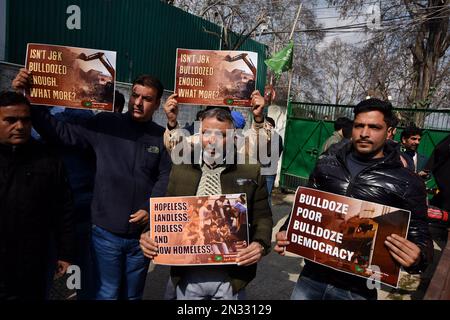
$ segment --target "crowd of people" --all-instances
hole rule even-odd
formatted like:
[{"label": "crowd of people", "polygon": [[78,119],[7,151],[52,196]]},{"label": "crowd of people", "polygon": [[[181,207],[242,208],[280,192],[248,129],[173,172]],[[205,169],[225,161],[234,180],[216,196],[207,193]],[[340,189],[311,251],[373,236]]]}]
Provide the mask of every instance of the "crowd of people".
[{"label": "crowd of people", "polygon": [[[72,263],[81,266],[83,283],[77,294],[78,299],[141,299],[150,262],[158,253],[158,243],[149,236],[149,198],[238,194],[246,195],[231,205],[227,198],[219,198],[212,204],[207,201],[192,210],[192,218],[183,233],[183,242],[190,244],[210,244],[216,254],[236,253],[236,265],[218,266],[171,266],[166,293],[166,299],[245,299],[245,287],[256,276],[256,264],[270,251],[273,223],[270,198],[276,173],[277,162],[283,149],[281,137],[275,133],[273,119],[264,116],[265,99],[256,89],[251,95],[253,122],[245,134],[236,127],[242,127],[242,121],[227,108],[208,107],[199,114],[200,132],[181,129],[177,121],[179,107],[175,93],[163,103],[168,125],[164,128],[151,121],[153,114],[160,106],[164,88],[157,78],[143,74],[133,82],[127,112],[122,114],[120,106],[113,112],[67,114],[67,119],[52,113],[49,108],[32,106],[24,95],[31,87],[31,72],[22,68],[12,82],[13,91],[0,93],[0,299],[46,299],[52,275],[62,276]],[[425,167],[426,160],[417,151],[422,131],[407,127],[401,134],[401,145],[389,139],[395,128],[395,116],[389,103],[376,99],[367,99],[354,107],[355,120],[343,119],[337,121],[334,132],[310,177],[308,186],[321,190],[405,209],[411,211],[411,221],[407,238],[394,234],[386,238],[385,244],[394,260],[409,273],[423,272],[432,259],[433,248],[427,222],[427,197],[423,178],[433,173],[438,183],[448,168],[448,137],[432,156],[433,162]],[[308,261],[302,271],[291,299],[377,299],[376,290],[368,288],[364,280]],[[275,251],[283,255],[289,242],[286,236],[288,218],[276,235]],[[448,210],[448,196],[435,203]],[[248,230],[248,243],[236,242],[235,238],[242,239]],[[448,183],[443,183],[441,189],[448,194]],[[32,138],[32,126],[40,139]],[[242,154],[247,161],[238,161]],[[240,144],[239,133],[244,137]]]}]

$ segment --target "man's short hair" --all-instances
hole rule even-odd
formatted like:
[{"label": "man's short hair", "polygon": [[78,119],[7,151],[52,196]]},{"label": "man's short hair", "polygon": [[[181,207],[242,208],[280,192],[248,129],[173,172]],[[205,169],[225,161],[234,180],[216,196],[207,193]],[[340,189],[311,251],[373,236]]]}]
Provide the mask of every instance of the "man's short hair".
[{"label": "man's short hair", "polygon": [[17,105],[26,105],[30,107],[30,103],[28,99],[23,95],[12,91],[4,91],[0,93],[0,107],[12,106]]},{"label": "man's short hair", "polygon": [[115,95],[114,106],[116,108],[120,111],[118,112],[122,112],[123,109],[125,104],[125,99],[124,95],[117,90],[115,90],[114,95]]},{"label": "man's short hair", "polygon": [[225,111],[230,113],[231,115],[231,111],[230,107],[222,106],[205,106],[207,107],[203,110],[206,111],[213,109],[221,109]]},{"label": "man's short hair", "polygon": [[203,112],[205,111],[203,110],[201,110],[197,112],[196,117],[196,121],[201,121]]},{"label": "man's short hair", "polygon": [[232,124],[233,128],[235,127],[233,119],[230,112],[219,107],[216,108],[208,109],[203,112],[202,116],[202,120],[210,118],[214,118],[221,122],[229,122]]},{"label": "man's short hair", "polygon": [[422,129],[418,128],[419,127],[413,125],[405,128],[401,133],[401,139],[407,139],[413,136],[417,135],[422,136]]},{"label": "man's short hair", "polygon": [[383,101],[379,99],[374,98],[370,98],[362,101],[355,106],[353,111],[355,115],[355,119],[358,114],[359,114],[363,112],[378,111],[382,113],[383,113],[385,123],[389,126],[391,119],[393,115],[392,109],[392,105],[391,103],[387,101]]},{"label": "man's short hair", "polygon": [[341,130],[342,129],[350,124],[352,124],[352,120],[346,117],[339,117],[341,118],[337,118],[334,123],[334,130],[337,131]]},{"label": "man's short hair", "polygon": [[153,88],[157,90],[157,98],[159,99],[163,96],[164,88],[161,82],[156,78],[150,75],[145,74],[137,77],[133,82],[133,87],[136,85],[140,85]]},{"label": "man's short hair", "polygon": [[397,127],[399,123],[399,119],[397,118],[395,114],[391,114],[393,115],[388,119],[387,125],[388,123],[388,127],[396,128]]},{"label": "man's short hair", "polygon": [[342,134],[344,138],[349,139],[352,137],[353,124],[353,120],[346,118],[349,121],[345,121],[345,123],[342,128]]},{"label": "man's short hair", "polygon": [[267,116],[266,118],[265,116],[266,121],[272,125],[272,127],[276,128],[275,127],[275,122],[273,118]]}]

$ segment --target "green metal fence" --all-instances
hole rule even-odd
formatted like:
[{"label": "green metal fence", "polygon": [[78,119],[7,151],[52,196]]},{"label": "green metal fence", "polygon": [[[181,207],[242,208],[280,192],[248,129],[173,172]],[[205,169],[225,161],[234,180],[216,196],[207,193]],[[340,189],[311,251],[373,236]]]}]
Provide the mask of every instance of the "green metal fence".
[{"label": "green metal fence", "polygon": [[[285,148],[283,154],[280,179],[280,188],[293,191],[300,185],[305,185],[312,171],[321,152],[323,143],[332,135],[334,128],[334,121],[340,117],[353,118],[353,106],[292,102],[288,105],[287,120],[284,141]],[[424,110],[393,108],[400,119],[399,127],[394,140],[399,141],[402,128],[410,123],[414,119],[419,118],[425,120],[422,127],[424,130],[418,152],[429,157],[437,144],[450,133],[450,110]],[[434,180],[427,181],[427,187],[434,187]]]},{"label": "green metal fence", "polygon": [[[117,81],[130,83],[138,74],[149,73],[158,77],[168,90],[174,87],[176,48],[216,50],[220,50],[220,38],[204,30],[220,34],[222,27],[157,0],[7,0],[6,13],[6,62],[24,64],[27,43],[31,42],[91,48],[117,51]],[[258,64],[257,87],[262,93],[266,80],[266,67],[264,63],[266,52],[266,46],[251,39],[247,39],[239,50],[258,52]],[[79,6],[81,15],[81,29],[68,30],[66,22],[70,16],[67,12],[67,8],[74,5]]]}]

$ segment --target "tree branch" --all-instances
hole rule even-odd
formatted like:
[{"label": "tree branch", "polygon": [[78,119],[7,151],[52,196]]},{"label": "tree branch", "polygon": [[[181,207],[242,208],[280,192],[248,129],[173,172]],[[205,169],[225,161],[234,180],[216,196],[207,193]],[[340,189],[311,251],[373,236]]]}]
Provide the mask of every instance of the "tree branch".
[{"label": "tree branch", "polygon": [[246,36],[241,39],[240,40],[233,48],[233,50],[236,50],[240,48],[240,47],[250,36],[265,20],[265,17],[262,17],[253,28],[248,32]]}]

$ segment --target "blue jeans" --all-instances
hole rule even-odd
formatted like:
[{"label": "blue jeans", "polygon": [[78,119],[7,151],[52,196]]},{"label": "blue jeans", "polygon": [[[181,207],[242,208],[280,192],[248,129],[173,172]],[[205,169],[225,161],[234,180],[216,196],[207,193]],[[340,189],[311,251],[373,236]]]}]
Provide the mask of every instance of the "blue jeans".
[{"label": "blue jeans", "polygon": [[272,207],[271,196],[275,180],[276,176],[277,175],[265,175],[267,189],[268,195],[268,199],[270,207]]},{"label": "blue jeans", "polygon": [[121,237],[93,224],[92,229],[92,235],[93,257],[95,268],[97,281],[96,288],[96,299],[101,300],[115,300],[121,298],[129,300],[138,300],[142,298],[147,273],[150,260],[145,258],[139,245],[139,240]]},{"label": "blue jeans", "polygon": [[321,282],[317,281],[305,276],[300,275],[295,287],[293,291],[291,296],[291,300],[366,300],[366,298],[360,295],[350,291],[335,287],[326,283]]}]

